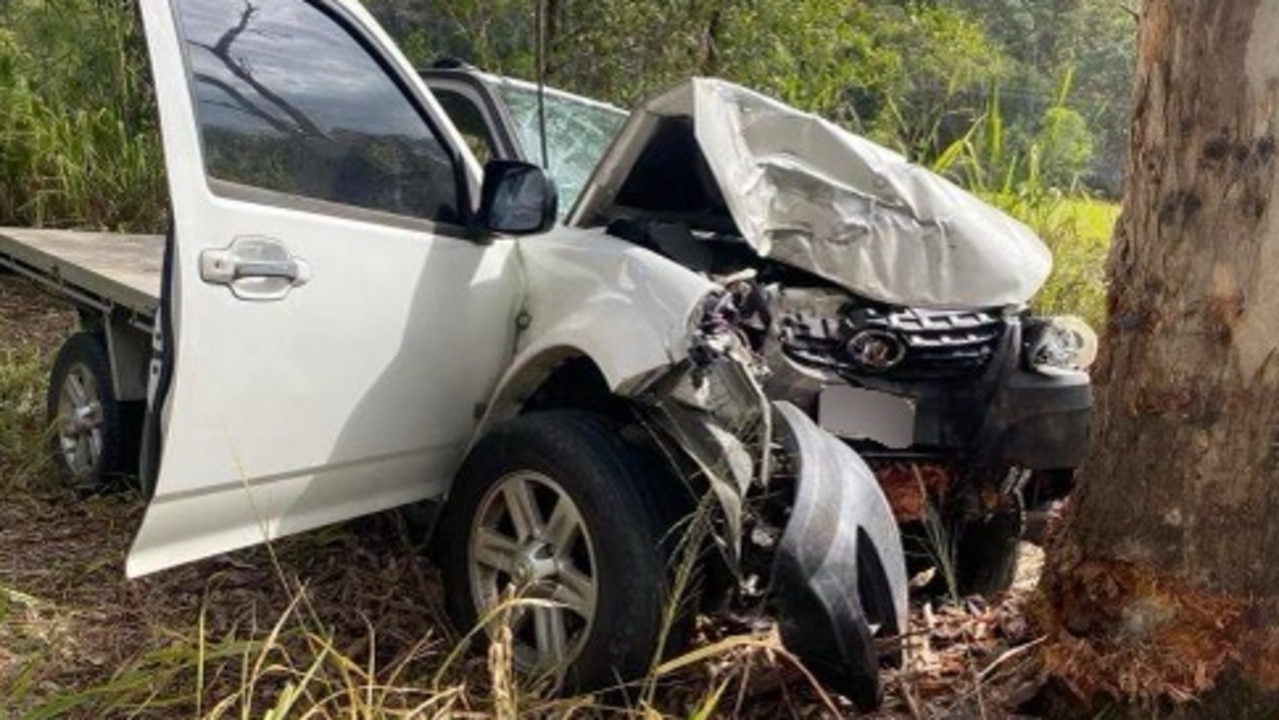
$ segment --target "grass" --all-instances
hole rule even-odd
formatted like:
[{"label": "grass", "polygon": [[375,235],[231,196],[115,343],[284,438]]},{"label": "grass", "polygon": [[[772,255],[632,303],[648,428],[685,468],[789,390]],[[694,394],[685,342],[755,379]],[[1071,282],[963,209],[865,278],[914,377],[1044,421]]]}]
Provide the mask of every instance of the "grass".
[{"label": "grass", "polygon": [[44,390],[48,368],[47,360],[40,352],[30,349],[2,348],[0,352],[0,407],[5,409],[0,415],[0,492],[10,492],[24,488],[45,469],[46,459],[43,449],[46,445],[47,431]]},{"label": "grass", "polygon": [[33,285],[0,275],[0,494],[30,488],[48,469],[48,442],[50,430],[45,415],[47,377],[56,345],[74,325],[74,316],[64,307],[50,303],[47,297]]},{"label": "grass", "polygon": [[[378,520],[332,532],[324,543],[303,537],[278,544],[278,565],[264,549],[239,557],[254,580],[269,582],[270,614],[250,616],[243,625],[224,625],[228,602],[217,581],[207,582],[194,607],[195,623],[178,624],[171,618],[102,681],[79,684],[40,698],[41,673],[50,660],[37,649],[16,674],[0,677],[0,695],[30,719],[109,717],[191,717],[209,720],[228,718],[343,717],[367,718],[498,717],[632,716],[650,718],[714,714],[730,688],[742,695],[749,681],[787,670],[790,698],[772,697],[771,715],[791,704],[790,717],[812,704],[839,710],[845,706],[821,693],[781,646],[775,632],[735,635],[703,644],[688,654],[656,665],[646,680],[613,693],[550,698],[522,682],[511,669],[510,633],[496,632],[498,639],[485,654],[465,653],[429,604],[415,613],[417,633],[396,632],[407,626],[384,615],[343,614],[333,598],[333,577],[317,576],[305,585],[294,575],[304,554],[338,560],[331,544],[389,543],[379,550],[408,556],[391,515]],[[346,600],[367,612],[370,598],[396,589],[398,577],[381,571],[349,585],[364,591]],[[71,625],[61,632],[63,641],[77,632],[74,609],[44,599],[28,598],[22,601]],[[490,614],[488,621],[500,624],[518,600]],[[660,688],[652,698],[642,699],[644,684]],[[225,562],[215,562],[213,580],[227,571]],[[338,575],[359,572],[348,565]]]},{"label": "grass", "polygon": [[1033,309],[1042,314],[1064,314],[1081,316],[1099,332],[1105,321],[1105,263],[1114,226],[1119,214],[1119,208],[1116,204],[1080,196],[1050,196],[1030,199],[1013,196],[996,196],[987,199],[1027,224],[1038,233],[1053,254],[1053,271],[1044,287],[1032,301]]}]

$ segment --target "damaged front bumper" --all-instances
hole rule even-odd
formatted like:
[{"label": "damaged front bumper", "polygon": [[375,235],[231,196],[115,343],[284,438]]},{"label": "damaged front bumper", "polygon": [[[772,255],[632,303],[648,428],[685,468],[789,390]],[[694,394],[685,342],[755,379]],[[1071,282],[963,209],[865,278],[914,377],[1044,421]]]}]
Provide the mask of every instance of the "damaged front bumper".
[{"label": "damaged front bumper", "polygon": [[[818,677],[865,709],[877,706],[880,696],[878,669],[880,656],[874,637],[900,637],[908,622],[907,581],[902,545],[892,511],[869,467],[845,444],[824,431],[792,404],[775,404],[779,441],[790,459],[797,479],[794,506],[774,558],[770,591],[780,611],[781,636],[787,648],[798,655]],[[888,650],[896,661],[901,650]]]},{"label": "damaged front bumper", "polygon": [[[766,602],[777,615],[783,642],[820,679],[864,709],[877,707],[881,696],[878,674],[881,643],[892,660],[900,658],[900,650],[891,648],[907,623],[907,580],[902,546],[892,511],[869,467],[844,443],[822,429],[797,408],[785,402],[770,403],[757,381],[758,370],[749,357],[731,351],[692,355],[689,360],[650,387],[641,404],[672,457],[681,457],[713,494],[719,514],[716,540],[741,589],[751,584],[743,562],[743,537],[754,497],[783,495],[789,499],[779,539],[773,543]],[[778,493],[784,477],[786,492]]]}]

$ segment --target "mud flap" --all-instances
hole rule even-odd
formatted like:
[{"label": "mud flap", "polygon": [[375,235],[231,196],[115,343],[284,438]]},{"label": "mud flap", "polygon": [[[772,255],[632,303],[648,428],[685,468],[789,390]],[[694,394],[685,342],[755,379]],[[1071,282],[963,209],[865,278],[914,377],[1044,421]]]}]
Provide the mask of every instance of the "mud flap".
[{"label": "mud flap", "polygon": [[[880,704],[879,663],[881,652],[874,639],[900,636],[907,624],[907,582],[902,545],[893,514],[869,467],[848,446],[825,432],[795,406],[780,401],[774,404],[776,437],[792,459],[798,482],[794,506],[773,561],[770,593],[779,610],[782,642],[822,681],[851,700],[864,712]],[[889,651],[895,660],[900,660],[900,646]]]}]

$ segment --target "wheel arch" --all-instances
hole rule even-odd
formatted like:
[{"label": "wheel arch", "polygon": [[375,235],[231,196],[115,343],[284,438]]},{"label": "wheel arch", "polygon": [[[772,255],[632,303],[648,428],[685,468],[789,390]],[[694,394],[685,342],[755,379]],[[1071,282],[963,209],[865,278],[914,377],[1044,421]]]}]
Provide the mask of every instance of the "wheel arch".
[{"label": "wheel arch", "polygon": [[[685,456],[670,451],[678,443],[661,428],[644,420],[644,413],[634,392],[628,393],[626,387],[644,388],[647,380],[660,375],[670,365],[664,364],[645,368],[636,375],[637,366],[628,369],[634,384],[618,386],[607,364],[581,347],[569,344],[557,344],[527,355],[506,374],[489,404],[472,443],[472,447],[501,423],[522,415],[541,412],[571,410],[586,411],[612,419],[629,442],[646,446],[654,461],[663,465],[668,472],[651,474],[652,481],[671,484],[664,492],[654,494],[655,511],[664,516],[691,510],[690,498],[699,497],[708,487],[696,474]],[[691,485],[679,482],[684,477]]]},{"label": "wheel arch", "polygon": [[612,415],[624,412],[635,393],[643,387],[648,379],[670,365],[664,353],[657,362],[651,353],[600,352],[581,343],[555,342],[522,352],[499,382],[472,439],[472,446],[498,423],[529,411],[551,409],[577,409],[592,410]]}]

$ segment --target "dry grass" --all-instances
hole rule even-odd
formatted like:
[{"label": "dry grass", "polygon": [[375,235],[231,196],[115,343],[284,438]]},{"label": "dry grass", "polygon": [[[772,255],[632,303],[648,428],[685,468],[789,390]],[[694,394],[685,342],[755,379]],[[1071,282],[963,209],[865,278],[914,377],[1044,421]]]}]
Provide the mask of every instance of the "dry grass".
[{"label": "dry grass", "polygon": [[[454,652],[458,639],[444,620],[436,571],[418,554],[397,515],[382,515],[276,542],[273,553],[263,548],[221,556],[134,581],[124,579],[124,558],[145,506],[132,495],[77,499],[39,472],[22,484],[9,484],[13,463],[0,467],[0,553],[0,720],[53,718],[516,717],[825,717],[854,714],[850,703],[824,694],[782,649],[773,628],[752,629],[702,622],[690,653],[656,667],[649,695],[642,684],[610,694],[547,701],[515,683],[500,652]],[[959,605],[917,606],[908,640],[912,653],[905,667],[888,671],[885,707],[876,717],[1003,717],[1018,691],[1024,653],[1015,649],[1033,640],[1020,612],[1033,569],[1012,596],[994,605],[968,599]],[[64,309],[16,278],[0,276],[0,361],[8,366],[25,353],[35,359],[21,372],[41,406],[48,359],[74,318]],[[43,413],[42,407],[18,410],[6,403],[0,418]]]}]

